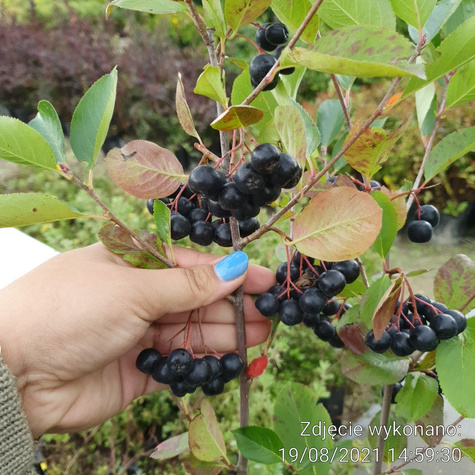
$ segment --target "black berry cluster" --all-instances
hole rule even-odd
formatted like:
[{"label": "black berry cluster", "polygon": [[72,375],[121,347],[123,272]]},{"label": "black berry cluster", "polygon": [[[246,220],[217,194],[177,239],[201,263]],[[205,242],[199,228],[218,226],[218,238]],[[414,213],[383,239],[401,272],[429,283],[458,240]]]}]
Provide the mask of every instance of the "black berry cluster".
[{"label": "black berry cluster", "polygon": [[[255,38],[257,46],[262,50],[269,52],[274,52],[274,56],[269,54],[260,54],[252,59],[249,69],[252,87],[255,88],[264,78],[279,58],[289,38],[289,33],[287,27],[281,23],[266,23],[257,29]],[[272,82],[267,85],[263,91],[273,90],[277,85],[280,74],[288,75],[294,72],[296,68],[292,67],[283,69],[277,72]]]},{"label": "black berry cluster", "polygon": [[290,263],[283,263],[277,268],[276,275],[277,284],[270,288],[268,292],[260,295],[256,300],[255,305],[262,315],[269,317],[278,314],[280,321],[287,326],[292,326],[302,323],[313,330],[317,337],[339,348],[344,346],[331,320],[338,319],[351,306],[347,304],[341,305],[335,298],[344,288],[346,284],[354,282],[359,277],[359,265],[354,259],[340,262],[321,262],[317,266],[313,259],[296,252]]},{"label": "black berry cluster", "polygon": [[[282,189],[294,188],[300,180],[303,170],[299,163],[290,155],[281,152],[272,144],[265,143],[257,146],[251,154],[251,160],[240,165],[230,177],[208,165],[200,165],[191,171],[188,183],[168,197],[160,199],[171,208],[171,236],[175,241],[189,235],[192,242],[206,246],[214,242],[223,247],[232,247],[232,242],[229,217],[233,216],[238,220],[241,237],[246,237],[258,229],[260,225],[256,217],[260,212],[262,206],[272,203],[280,196]],[[153,200],[149,200],[147,204],[149,211],[153,214]]]},{"label": "black berry cluster", "polygon": [[416,212],[413,220],[409,225],[407,231],[409,240],[416,243],[425,243],[431,240],[433,228],[439,224],[440,220],[440,214],[436,207],[432,205],[422,205]]},{"label": "black berry cluster", "polygon": [[437,302],[431,302],[429,298],[424,295],[416,294],[413,302],[410,298],[405,303],[397,305],[397,311],[379,340],[375,339],[372,329],[366,336],[365,341],[368,348],[377,353],[383,353],[390,348],[395,355],[402,357],[410,355],[415,351],[429,352],[436,349],[440,340],[450,339],[464,331],[467,325],[466,316],[457,310],[450,310],[444,304]]},{"label": "black berry cluster", "polygon": [[224,390],[225,383],[237,378],[243,370],[244,365],[242,359],[236,353],[226,353],[219,359],[211,355],[207,355],[202,358],[195,358],[185,349],[181,348],[174,350],[167,356],[162,356],[160,352],[153,348],[146,348],[137,356],[136,367],[143,373],[152,376],[154,380],[160,383],[170,385],[170,389],[175,396],[180,397],[193,393],[200,386],[205,395],[212,396],[221,394]]}]

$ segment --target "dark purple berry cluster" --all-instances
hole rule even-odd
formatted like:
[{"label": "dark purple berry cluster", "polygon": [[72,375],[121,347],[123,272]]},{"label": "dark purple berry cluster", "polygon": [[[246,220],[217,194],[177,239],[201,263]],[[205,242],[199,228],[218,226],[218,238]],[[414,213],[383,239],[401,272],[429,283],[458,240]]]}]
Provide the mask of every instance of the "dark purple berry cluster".
[{"label": "dark purple berry cluster", "polygon": [[389,349],[396,355],[402,357],[410,355],[415,351],[428,352],[436,349],[440,340],[450,339],[464,331],[467,325],[467,321],[464,314],[456,310],[451,310],[443,304],[438,302],[431,302],[429,298],[424,295],[416,294],[413,300],[409,299],[405,302],[396,306],[396,313],[392,318],[387,328],[383,333],[380,339],[376,339],[371,329],[366,336],[365,341],[368,348],[377,353],[383,353]]},{"label": "dark purple berry cluster", "polygon": [[[270,54],[260,54],[252,59],[249,70],[252,87],[255,88],[264,78],[280,57],[289,37],[289,33],[287,27],[281,23],[266,23],[257,29],[255,38],[257,46],[262,50],[269,52],[274,52],[274,56]],[[278,84],[279,74],[288,75],[294,72],[296,68],[292,67],[283,69],[277,72],[272,82],[265,87],[264,91],[273,90]]]},{"label": "dark purple berry cluster", "polygon": [[335,298],[344,288],[346,284],[354,282],[359,277],[359,265],[354,259],[340,262],[321,262],[317,266],[313,259],[296,252],[291,261],[280,264],[276,271],[276,277],[277,283],[266,293],[260,295],[256,300],[255,305],[262,315],[269,317],[278,314],[280,321],[287,326],[292,326],[302,323],[313,330],[317,337],[337,348],[343,347],[344,344],[337,334],[336,329],[330,320],[337,319],[351,306],[347,304],[341,305]]},{"label": "dark purple berry cluster", "polygon": [[185,349],[181,348],[173,350],[168,356],[162,356],[160,352],[153,348],[146,348],[137,356],[136,367],[144,374],[151,375],[154,380],[162,384],[167,384],[174,395],[180,397],[190,394],[200,387],[205,395],[212,396],[221,394],[224,390],[225,383],[237,378],[243,370],[244,365],[242,359],[236,353],[226,353],[219,359],[211,355],[207,355],[202,358],[195,358]]},{"label": "dark purple berry cluster", "polygon": [[414,219],[408,226],[407,231],[409,240],[416,243],[425,243],[431,240],[433,228],[439,224],[440,220],[440,213],[433,205],[423,205],[415,212]]},{"label": "dark purple berry cluster", "polygon": [[[302,177],[303,170],[299,163],[291,156],[280,152],[273,144],[266,143],[256,146],[251,155],[250,162],[243,162],[228,179],[224,173],[208,165],[200,165],[191,171],[188,182],[168,197],[160,199],[171,208],[171,237],[175,240],[189,236],[191,241],[204,247],[214,242],[223,247],[232,247],[232,240],[229,219],[232,216],[238,220],[241,237],[247,237],[260,227],[257,217],[262,207],[271,203],[280,197],[282,189],[290,189],[296,186]],[[153,200],[148,200],[147,207],[153,215]]]}]

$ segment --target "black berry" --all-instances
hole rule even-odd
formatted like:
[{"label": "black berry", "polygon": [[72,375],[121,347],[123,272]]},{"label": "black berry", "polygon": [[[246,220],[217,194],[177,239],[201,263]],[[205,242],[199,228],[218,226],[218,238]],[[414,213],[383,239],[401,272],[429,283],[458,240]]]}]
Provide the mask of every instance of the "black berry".
[{"label": "black berry", "polygon": [[212,372],[212,368],[209,362],[204,359],[198,358],[194,360],[193,365],[189,373],[184,375],[184,380],[188,383],[193,386],[200,386],[210,382],[213,376]]},{"label": "black berry", "polygon": [[251,164],[254,170],[262,174],[270,174],[279,167],[280,163],[280,153],[278,149],[273,145],[268,143],[264,143],[259,145],[255,148],[251,154]]},{"label": "black berry", "polygon": [[219,246],[224,247],[232,247],[232,239],[231,235],[230,224],[226,222],[217,225],[215,229],[214,240]]},{"label": "black berry", "polygon": [[224,380],[220,377],[214,379],[210,382],[202,386],[203,393],[208,396],[215,396],[221,394],[224,390],[225,383]]},{"label": "black berry", "polygon": [[[295,67],[287,67],[289,68],[282,69],[280,70],[280,74],[287,75],[293,74],[295,71]],[[279,46],[275,51],[274,55],[276,59],[279,59],[283,50],[284,50],[285,46]]]},{"label": "black berry", "polygon": [[252,167],[251,163],[248,162],[241,165],[237,168],[233,178],[238,190],[247,195],[252,195],[257,193],[264,187],[265,183],[263,176],[259,173]]},{"label": "black berry", "polygon": [[239,190],[237,185],[233,182],[229,182],[224,185],[219,194],[218,202],[222,209],[227,210],[232,210],[240,208],[248,203],[248,196],[243,193]]},{"label": "black berry", "polygon": [[281,153],[280,156],[279,166],[271,175],[270,179],[273,184],[281,187],[286,188],[288,183],[293,180],[298,176],[301,176],[302,168],[296,160],[291,156],[285,153]]},{"label": "black berry", "polygon": [[202,246],[207,246],[211,245],[214,239],[214,230],[210,222],[201,221],[197,221],[192,224],[189,237],[191,241]]},{"label": "black berry", "polygon": [[277,299],[273,294],[269,293],[264,293],[259,296],[256,300],[255,305],[261,314],[266,317],[270,317],[274,315],[278,312],[279,307],[279,303]]},{"label": "black berry", "polygon": [[161,355],[159,351],[153,348],[148,348],[141,351],[136,360],[136,365],[137,369],[143,373],[148,375],[152,374],[155,366],[157,362],[161,359]]},{"label": "black berry", "polygon": [[393,352],[396,356],[402,357],[407,356],[413,353],[415,349],[410,341],[410,337],[409,333],[402,331],[401,332],[392,334],[391,339],[390,347]]},{"label": "black berry", "polygon": [[244,363],[239,355],[235,353],[227,353],[221,357],[221,363],[223,368],[223,372],[221,376],[224,381],[227,382],[239,376],[242,371],[244,367]]},{"label": "black berry", "polygon": [[277,47],[277,46],[272,44],[267,41],[265,36],[266,30],[271,24],[272,23],[266,23],[260,26],[262,27],[257,29],[255,37],[256,43],[262,50],[270,52],[274,51]]},{"label": "black berry", "polygon": [[293,326],[303,322],[303,313],[301,310],[298,302],[294,300],[285,300],[280,304],[279,311],[279,318],[282,323],[288,326]]},{"label": "black berry", "polygon": [[314,314],[318,314],[322,311],[326,304],[328,300],[323,293],[316,289],[311,288],[306,290],[305,290],[299,300],[299,304],[301,309],[304,313]]},{"label": "black berry", "polygon": [[346,284],[345,276],[337,270],[331,269],[322,273],[317,281],[318,286],[323,293],[328,297],[332,297],[340,293],[344,288]]},{"label": "black berry", "polygon": [[171,373],[178,376],[182,376],[188,373],[191,369],[193,365],[193,358],[189,352],[183,348],[179,348],[172,351],[168,357],[167,365]]},{"label": "black berry", "polygon": [[171,222],[170,230],[171,238],[174,240],[178,240],[183,238],[189,235],[191,228],[189,221],[185,217],[178,213],[171,213],[170,224]]},{"label": "black berry", "polygon": [[323,341],[330,341],[334,337],[336,333],[336,329],[327,318],[321,318],[319,322],[315,325],[314,330],[315,335]]},{"label": "black berry", "polygon": [[345,276],[346,284],[349,284],[353,282],[358,278],[360,270],[357,260],[347,260],[345,261],[337,262],[332,264],[330,269],[336,270],[340,272]]},{"label": "black berry", "polygon": [[425,325],[421,325],[412,329],[410,333],[410,339],[411,343],[417,351],[427,352],[435,350],[438,344],[439,340],[435,331],[430,327]]},{"label": "black berry", "polygon": [[440,214],[437,208],[432,205],[422,205],[420,212],[420,218],[417,210],[415,214],[415,219],[419,219],[430,223],[432,227],[436,227],[440,221]]},{"label": "black berry", "polygon": [[431,240],[432,234],[432,226],[426,221],[421,220],[419,221],[412,221],[409,225],[407,231],[408,237],[411,242],[420,243],[425,243]]},{"label": "black berry", "polygon": [[442,340],[450,339],[458,333],[458,326],[456,321],[454,317],[448,314],[443,313],[433,316],[430,322],[430,326],[436,333],[438,337]]},{"label": "black berry", "polygon": [[466,329],[467,325],[467,319],[464,314],[459,311],[455,310],[447,310],[445,313],[453,317],[456,321],[458,330],[457,329],[457,334],[461,333]]},{"label": "black berry", "polygon": [[[262,81],[277,61],[272,55],[266,54],[262,54],[253,58],[249,66],[249,70],[252,88],[256,88],[258,84]],[[277,72],[273,80],[273,81],[266,85],[263,90],[268,91],[273,89],[277,86],[278,80],[278,74]]]},{"label": "black berry", "polygon": [[189,177],[188,185],[191,191],[215,200],[218,198],[219,192],[226,182],[226,178],[224,174],[207,165],[201,165],[192,170]]},{"label": "black berry", "polygon": [[288,41],[289,33],[287,28],[284,24],[280,23],[276,23],[267,27],[265,31],[265,37],[268,43],[278,46],[284,44]]},{"label": "black berry", "polygon": [[383,353],[389,349],[391,341],[390,335],[385,331],[383,333],[380,339],[376,339],[374,335],[373,330],[368,332],[365,338],[365,343],[373,352],[378,353]]},{"label": "black berry", "polygon": [[219,359],[214,356],[210,355],[207,355],[202,358],[205,360],[210,364],[212,372],[212,378],[214,379],[220,376],[221,376],[223,369],[222,365]]},{"label": "black berry", "polygon": [[248,236],[259,229],[260,225],[259,222],[255,216],[251,218],[243,221],[239,221],[239,230],[240,236],[244,238]]}]

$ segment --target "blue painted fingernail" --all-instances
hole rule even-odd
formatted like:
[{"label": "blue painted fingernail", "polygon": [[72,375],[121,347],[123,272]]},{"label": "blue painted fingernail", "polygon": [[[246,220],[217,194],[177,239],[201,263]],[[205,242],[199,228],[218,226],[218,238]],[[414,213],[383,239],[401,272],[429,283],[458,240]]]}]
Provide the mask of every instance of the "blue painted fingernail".
[{"label": "blue painted fingernail", "polygon": [[226,281],[230,281],[240,276],[247,270],[248,266],[248,257],[246,253],[242,251],[236,251],[220,261],[214,266],[215,273],[221,280]]}]

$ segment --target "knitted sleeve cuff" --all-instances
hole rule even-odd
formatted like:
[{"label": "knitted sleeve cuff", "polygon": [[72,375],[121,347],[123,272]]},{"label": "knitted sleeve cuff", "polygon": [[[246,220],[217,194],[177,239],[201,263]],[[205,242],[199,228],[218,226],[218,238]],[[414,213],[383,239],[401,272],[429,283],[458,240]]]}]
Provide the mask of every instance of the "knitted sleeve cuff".
[{"label": "knitted sleeve cuff", "polygon": [[0,474],[16,474],[20,475],[32,473],[34,456],[33,447],[33,440],[23,412],[19,395],[15,387],[15,379],[4,363],[0,353]]}]

